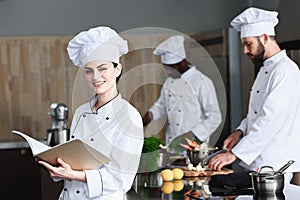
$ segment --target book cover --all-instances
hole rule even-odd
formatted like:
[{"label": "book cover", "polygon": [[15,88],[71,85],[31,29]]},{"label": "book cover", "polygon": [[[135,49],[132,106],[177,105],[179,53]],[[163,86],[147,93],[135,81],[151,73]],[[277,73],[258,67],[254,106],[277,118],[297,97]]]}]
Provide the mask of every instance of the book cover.
[{"label": "book cover", "polygon": [[45,161],[54,166],[58,165],[57,158],[59,157],[63,160],[70,165],[73,170],[83,170],[94,169],[108,162],[109,162],[109,158],[89,145],[82,141],[78,139],[71,140],[65,143],[57,145],[53,147],[50,147],[39,141],[19,131],[13,130],[12,132],[24,138],[28,143],[32,151],[33,156]]}]

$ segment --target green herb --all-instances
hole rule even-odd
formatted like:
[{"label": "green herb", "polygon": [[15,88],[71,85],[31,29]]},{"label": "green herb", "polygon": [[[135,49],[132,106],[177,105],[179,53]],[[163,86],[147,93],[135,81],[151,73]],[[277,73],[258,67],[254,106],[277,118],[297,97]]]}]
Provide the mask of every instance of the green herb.
[{"label": "green herb", "polygon": [[147,153],[159,150],[159,146],[160,144],[164,145],[164,141],[162,139],[154,137],[150,137],[145,139],[144,140],[144,144],[143,146],[142,153]]}]

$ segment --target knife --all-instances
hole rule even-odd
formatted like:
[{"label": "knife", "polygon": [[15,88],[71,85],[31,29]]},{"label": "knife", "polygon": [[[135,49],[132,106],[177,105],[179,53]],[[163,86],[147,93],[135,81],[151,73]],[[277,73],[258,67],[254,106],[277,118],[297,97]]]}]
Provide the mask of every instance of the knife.
[{"label": "knife", "polygon": [[222,149],[218,151],[214,153],[213,153],[207,157],[203,160],[203,165],[208,165],[208,164],[212,158],[219,154],[224,153],[228,150],[226,149]]}]

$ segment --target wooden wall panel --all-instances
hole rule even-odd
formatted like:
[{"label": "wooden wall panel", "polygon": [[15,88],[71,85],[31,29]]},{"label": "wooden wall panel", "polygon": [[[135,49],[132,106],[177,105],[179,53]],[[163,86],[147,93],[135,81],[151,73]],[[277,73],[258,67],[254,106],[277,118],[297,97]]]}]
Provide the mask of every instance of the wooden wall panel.
[{"label": "wooden wall panel", "polygon": [[[38,139],[43,139],[46,133],[46,129],[50,127],[51,118],[48,114],[50,104],[54,102],[64,103],[69,106],[72,104],[72,92],[73,82],[78,69],[70,61],[67,55],[66,48],[71,36],[59,36],[55,37],[6,37],[0,38],[0,96],[0,113],[1,111],[0,119],[1,123],[0,132],[0,141],[10,141],[21,140],[23,139],[10,133],[12,129],[17,129],[27,133]],[[73,116],[71,111],[69,116]]]}]

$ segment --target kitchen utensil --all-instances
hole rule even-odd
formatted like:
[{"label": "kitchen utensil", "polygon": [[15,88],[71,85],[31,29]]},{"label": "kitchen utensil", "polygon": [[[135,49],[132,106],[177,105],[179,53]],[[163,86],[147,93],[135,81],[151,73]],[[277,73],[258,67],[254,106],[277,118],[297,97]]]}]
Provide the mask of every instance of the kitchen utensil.
[{"label": "kitchen utensil", "polygon": [[224,153],[228,150],[225,149],[222,149],[218,151],[214,153],[213,153],[205,158],[203,161],[203,165],[208,165],[208,164],[212,158],[219,154]]},{"label": "kitchen utensil", "polygon": [[253,199],[254,200],[285,200],[285,194],[284,196],[283,192],[278,192],[280,193],[261,193],[263,194],[258,193],[254,194]]},{"label": "kitchen utensil", "polygon": [[62,129],[62,130],[55,128],[57,129],[47,129],[47,144],[50,146],[56,146],[56,145],[64,143],[68,141],[70,133],[69,134],[69,129]]},{"label": "kitchen utensil", "polygon": [[206,148],[198,150],[194,149],[195,150],[187,150],[187,154],[190,161],[193,165],[193,166],[197,166],[200,162],[205,165],[204,162],[207,162],[208,165],[209,160],[214,156],[225,151],[222,150],[215,152],[218,148],[217,147],[215,148]]},{"label": "kitchen utensil", "polygon": [[293,160],[291,160],[289,161],[276,172],[276,173],[280,172],[278,173],[282,173],[290,166],[296,161]]},{"label": "kitchen utensil", "polygon": [[[255,192],[260,194],[269,193],[274,194],[283,192],[284,184],[284,173],[283,173],[290,165],[294,163],[295,162],[291,160],[277,171],[274,171],[273,167],[269,166],[265,166],[261,167],[259,171],[250,173],[251,177],[252,185]],[[263,169],[271,169],[268,171],[263,171]]]}]

